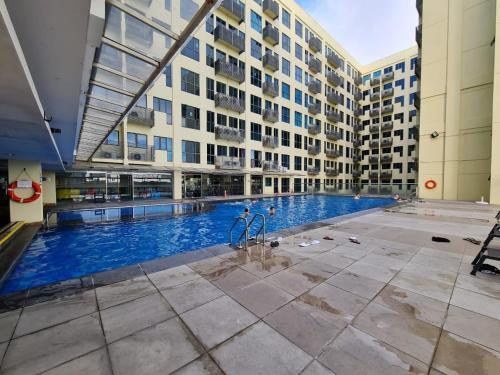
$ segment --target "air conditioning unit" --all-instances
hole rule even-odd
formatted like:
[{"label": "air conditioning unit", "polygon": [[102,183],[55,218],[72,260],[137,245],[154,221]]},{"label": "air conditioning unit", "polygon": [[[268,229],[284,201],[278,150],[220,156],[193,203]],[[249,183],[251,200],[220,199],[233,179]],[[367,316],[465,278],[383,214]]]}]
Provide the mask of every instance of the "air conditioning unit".
[{"label": "air conditioning unit", "polygon": [[103,153],[104,158],[112,158],[112,153],[110,152],[104,152],[104,155]]},{"label": "air conditioning unit", "polygon": [[129,117],[133,117],[138,118],[139,116],[138,112],[136,111],[134,111],[132,110],[129,115],[131,116]]},{"label": "air conditioning unit", "polygon": [[133,159],[136,160],[141,160],[142,158],[142,154],[138,153],[134,153],[136,154],[133,154]]}]

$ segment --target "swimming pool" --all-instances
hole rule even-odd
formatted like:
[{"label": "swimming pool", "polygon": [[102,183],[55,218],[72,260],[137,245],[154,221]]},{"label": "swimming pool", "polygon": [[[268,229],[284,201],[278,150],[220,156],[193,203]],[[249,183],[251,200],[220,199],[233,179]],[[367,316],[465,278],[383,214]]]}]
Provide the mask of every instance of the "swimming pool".
[{"label": "swimming pool", "polygon": [[[359,200],[344,196],[314,195],[293,196],[217,203],[209,204],[206,210],[189,214],[158,217],[145,220],[121,220],[97,225],[91,222],[114,211],[106,210],[80,211],[61,215],[62,220],[70,220],[76,217],[85,224],[60,226],[46,231],[40,231],[29,246],[3,286],[0,294],[4,294],[104,271],[214,245],[228,242],[228,231],[235,218],[243,212],[245,207],[249,208],[252,215],[256,213],[267,214],[269,207],[274,206],[277,214],[272,217],[267,216],[266,231],[270,232],[372,208],[393,204],[394,200],[386,198],[363,198]],[[117,215],[124,210],[117,210]]]}]

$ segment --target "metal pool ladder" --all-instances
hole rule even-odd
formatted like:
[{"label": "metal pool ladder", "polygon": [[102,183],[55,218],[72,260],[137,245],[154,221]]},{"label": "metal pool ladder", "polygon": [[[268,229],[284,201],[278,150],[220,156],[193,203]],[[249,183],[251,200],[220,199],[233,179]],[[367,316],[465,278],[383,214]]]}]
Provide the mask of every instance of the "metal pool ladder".
[{"label": "metal pool ladder", "polygon": [[[266,220],[264,214],[255,214],[249,222],[247,218],[239,216],[240,217],[236,217],[230,229],[229,234],[229,245],[232,246],[233,242],[233,232],[238,222],[242,221],[244,224],[244,229],[238,238],[237,242],[239,248],[242,248],[242,241],[244,241],[244,247],[247,252],[248,250],[248,244],[249,240],[255,240],[255,244],[259,243],[265,244],[266,228]],[[259,223],[259,221],[255,221],[257,217],[261,218],[260,222],[260,226],[258,226],[253,239],[249,238],[250,229],[254,223]],[[261,243],[259,240],[259,234],[262,239]]]}]

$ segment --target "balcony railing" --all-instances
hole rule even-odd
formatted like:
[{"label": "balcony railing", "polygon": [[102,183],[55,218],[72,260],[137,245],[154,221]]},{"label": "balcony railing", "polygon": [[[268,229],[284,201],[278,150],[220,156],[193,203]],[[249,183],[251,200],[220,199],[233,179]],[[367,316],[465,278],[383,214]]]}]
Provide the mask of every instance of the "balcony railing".
[{"label": "balcony railing", "polygon": [[279,32],[277,28],[272,26],[271,24],[268,24],[264,27],[263,32],[263,39],[267,41],[269,43],[274,46],[278,44],[279,42]]},{"label": "balcony railing", "polygon": [[319,173],[319,168],[317,167],[308,167],[307,169],[307,173],[310,175],[318,175]]},{"label": "balcony railing", "polygon": [[358,155],[354,155],[356,156],[353,156],[353,161],[354,163],[358,163],[362,161],[362,157]]},{"label": "balcony railing", "polygon": [[356,117],[362,116],[363,114],[363,109],[359,108],[358,107],[355,111],[354,109],[353,115]]},{"label": "balcony railing", "polygon": [[152,127],[154,126],[154,110],[152,109],[140,107],[134,107],[129,113],[127,117],[127,121],[133,123],[147,126]]},{"label": "balcony railing", "polygon": [[239,53],[245,52],[245,39],[243,35],[241,35],[236,31],[231,30],[219,24],[214,30],[214,38],[215,42],[219,42],[236,51]]},{"label": "balcony railing", "polygon": [[326,76],[328,83],[335,87],[339,86],[342,82],[342,78],[337,73],[333,72],[329,72]]},{"label": "balcony railing", "polygon": [[359,124],[358,125],[354,125],[353,128],[354,132],[359,132],[363,130],[363,125]]},{"label": "balcony railing", "polygon": [[421,17],[422,13],[423,0],[416,0],[416,7],[418,12]]},{"label": "balcony railing", "polygon": [[340,95],[334,92],[328,92],[326,98],[327,96],[327,101],[331,104],[336,105],[338,104],[340,99]]},{"label": "balcony railing", "polygon": [[320,152],[321,151],[319,146],[315,145],[311,145],[309,146],[308,147],[308,154],[313,155],[318,155]]},{"label": "balcony railing", "polygon": [[363,145],[363,141],[361,139],[357,139],[359,140],[355,140],[353,143],[353,146],[356,148],[358,148],[362,146]]},{"label": "balcony railing", "polygon": [[321,82],[318,80],[311,80],[308,85],[308,90],[313,94],[317,94],[321,93]]},{"label": "balcony railing", "polygon": [[420,110],[420,96],[418,92],[417,91],[414,95],[414,105],[416,109]]},{"label": "balcony railing", "polygon": [[422,40],[422,29],[421,25],[420,25],[416,27],[415,32],[415,37],[417,45],[421,48]]},{"label": "balcony railing", "polygon": [[262,138],[262,142],[264,147],[275,148],[279,147],[279,141],[278,137],[268,135],[264,135]]},{"label": "balcony railing", "polygon": [[327,62],[336,69],[337,68],[339,67],[341,63],[341,59],[340,58],[336,53],[331,53],[327,55]]},{"label": "balcony railing", "polygon": [[245,158],[234,157],[228,156],[216,156],[215,161],[215,167],[219,169],[235,170],[239,170],[244,168],[245,166]]},{"label": "balcony railing", "polygon": [[245,70],[237,65],[227,62],[223,60],[217,60],[215,63],[215,74],[231,79],[240,83],[244,82],[245,78]]},{"label": "balcony railing", "polygon": [[369,111],[370,117],[375,117],[380,115],[380,110],[378,109],[373,109]]},{"label": "balcony railing", "polygon": [[271,0],[264,0],[263,3],[263,12],[267,15],[274,20],[279,17],[279,5],[277,1]]},{"label": "balcony railing", "polygon": [[360,77],[359,75],[354,78],[354,83],[359,86],[362,82],[362,80],[361,75]]},{"label": "balcony railing", "polygon": [[326,176],[338,176],[339,174],[339,170],[334,168],[326,168],[325,171]]},{"label": "balcony railing", "polygon": [[244,142],[245,138],[245,131],[242,129],[238,129],[226,126],[220,125],[216,125],[215,128],[215,135],[216,139],[222,139],[230,141],[235,141],[240,143]]},{"label": "balcony railing", "polygon": [[320,52],[322,49],[322,43],[320,39],[316,37],[310,37],[308,44],[310,49],[315,52]]},{"label": "balcony railing", "polygon": [[215,107],[223,108],[234,112],[241,113],[245,112],[245,104],[244,100],[224,94],[220,93],[215,93]]},{"label": "balcony railing", "polygon": [[382,139],[381,144],[382,147],[387,147],[392,145],[393,144],[393,140],[392,137],[390,138],[386,138]]},{"label": "balcony railing", "polygon": [[315,135],[319,134],[321,131],[321,126],[319,124],[315,124],[313,125],[309,125],[308,128],[308,134]]},{"label": "balcony railing", "polygon": [[387,105],[383,107],[381,113],[384,114],[392,113],[393,112],[393,108],[394,108],[392,104],[391,105]]},{"label": "balcony railing", "polygon": [[263,119],[270,122],[275,123],[279,120],[279,114],[278,110],[270,109],[265,109],[263,113]]},{"label": "balcony railing", "polygon": [[362,92],[357,92],[354,96],[354,100],[358,102],[362,100],[363,96]]},{"label": "balcony railing", "polygon": [[421,79],[421,58],[418,58],[415,64],[414,71],[415,75],[419,78],[417,79]]},{"label": "balcony railing", "polygon": [[382,170],[380,174],[380,175],[382,179],[391,178],[392,176],[392,170]]},{"label": "balcony railing", "polygon": [[337,123],[340,121],[340,117],[339,113],[332,111],[328,111],[327,110],[326,115],[327,120],[333,123]]},{"label": "balcony railing", "polygon": [[337,141],[342,138],[342,136],[340,132],[333,130],[327,130],[325,133],[327,139],[334,141]]},{"label": "balcony railing", "polygon": [[382,98],[392,97],[394,94],[394,89],[392,88],[388,89],[383,90],[382,94]]},{"label": "balcony railing", "polygon": [[370,156],[369,159],[369,163],[372,164],[378,164],[379,159],[378,156]]},{"label": "balcony railing", "polygon": [[372,86],[376,86],[380,85],[380,78],[376,77],[378,78],[372,78],[370,81],[370,85]]},{"label": "balcony railing", "polygon": [[250,160],[251,164],[251,168],[262,168],[262,160],[258,159],[252,159]]},{"label": "balcony railing", "polygon": [[316,115],[321,112],[321,104],[319,103],[311,103],[313,104],[309,104],[308,108],[308,112],[313,115]]},{"label": "balcony railing", "polygon": [[265,94],[272,97],[275,97],[279,95],[279,90],[278,83],[277,81],[273,82],[268,81],[264,81],[262,87],[264,95]]},{"label": "balcony railing", "polygon": [[308,65],[309,69],[313,74],[320,73],[321,73],[322,68],[320,59],[315,58],[311,58],[309,61]]},{"label": "balcony railing", "polygon": [[220,6],[219,10],[220,10],[227,15],[235,20],[239,23],[242,23],[245,19],[245,5],[241,2],[237,0],[223,0]]},{"label": "balcony railing", "polygon": [[263,170],[266,171],[276,172],[280,172],[284,171],[284,168],[277,162],[273,161],[269,161],[265,160],[267,161],[263,161],[262,166],[263,164]]},{"label": "balcony railing", "polygon": [[326,156],[332,158],[336,158],[340,157],[340,152],[339,150],[331,149],[326,149],[325,152]]},{"label": "balcony railing", "polygon": [[352,172],[353,178],[357,178],[361,177],[361,172],[356,170],[353,170]]},{"label": "balcony railing", "polygon": [[129,145],[128,150],[128,156],[129,162],[141,162],[145,161],[147,162],[151,162],[155,161],[155,157],[154,148],[155,147],[149,146],[146,148],[142,148],[130,147]]},{"label": "balcony railing", "polygon": [[391,121],[387,121],[389,122],[384,122],[381,127],[382,131],[389,131],[393,129],[393,122]]},{"label": "balcony railing", "polygon": [[113,145],[103,144],[96,152],[93,158],[114,159],[116,160],[123,159],[123,145]]},{"label": "balcony railing", "polygon": [[377,172],[379,171],[374,170],[376,171],[369,171],[369,178],[378,178],[379,173]]},{"label": "balcony railing", "polygon": [[370,133],[378,133],[379,131],[379,125],[377,124],[372,124],[374,125],[370,125],[369,128]]},{"label": "balcony railing", "polygon": [[263,56],[262,60],[263,62],[263,67],[268,69],[274,72],[278,70],[279,70],[279,60],[278,56],[275,55],[270,52],[266,52]]},{"label": "balcony railing", "polygon": [[384,74],[383,74],[382,78],[382,82],[386,82],[394,79],[394,72],[389,72]]},{"label": "balcony railing", "polygon": [[380,93],[378,92],[376,93],[374,93],[370,95],[370,101],[372,102],[381,100],[380,99]]},{"label": "balcony railing", "polygon": [[383,154],[381,157],[381,162],[384,163],[392,162],[393,158],[393,155],[391,154]]},{"label": "balcony railing", "polygon": [[371,148],[378,148],[379,146],[379,141],[377,140],[373,140],[375,141],[370,141],[369,146]]}]

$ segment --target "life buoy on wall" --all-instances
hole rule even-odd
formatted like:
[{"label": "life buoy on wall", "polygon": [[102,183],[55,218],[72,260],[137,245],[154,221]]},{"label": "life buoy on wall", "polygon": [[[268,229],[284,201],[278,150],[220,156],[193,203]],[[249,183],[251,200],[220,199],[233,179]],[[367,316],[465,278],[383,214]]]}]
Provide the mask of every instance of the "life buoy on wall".
[{"label": "life buoy on wall", "polygon": [[27,198],[22,198],[18,196],[15,194],[15,190],[17,187],[17,181],[15,181],[10,184],[9,185],[7,191],[8,196],[12,201],[20,203],[30,203],[37,200],[41,195],[42,189],[41,190],[41,185],[33,181],[31,182],[31,186],[34,190],[33,195]]},{"label": "life buoy on wall", "polygon": [[426,188],[431,190],[435,188],[437,185],[436,181],[434,180],[427,180],[424,185]]}]

